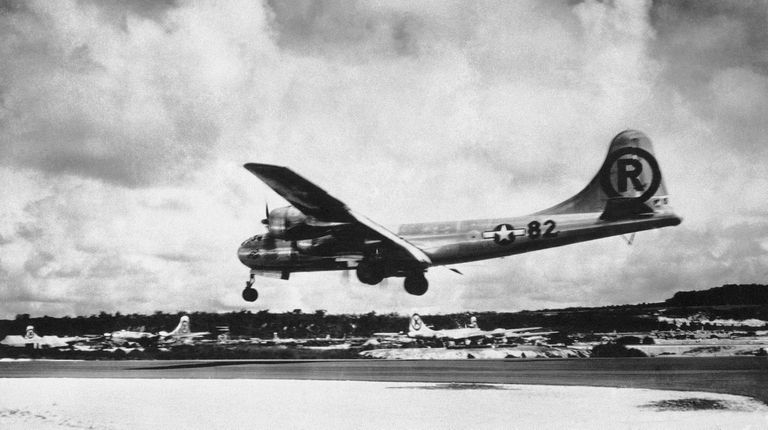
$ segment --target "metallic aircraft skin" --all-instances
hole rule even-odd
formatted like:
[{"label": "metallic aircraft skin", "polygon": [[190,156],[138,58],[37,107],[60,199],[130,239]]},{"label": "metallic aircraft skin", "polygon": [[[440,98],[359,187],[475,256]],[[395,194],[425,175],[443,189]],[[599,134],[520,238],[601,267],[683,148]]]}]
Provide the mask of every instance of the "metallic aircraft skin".
[{"label": "metallic aircraft skin", "polygon": [[[268,231],[245,241],[238,250],[239,260],[251,269],[251,274],[288,278],[291,272],[356,269],[361,282],[373,284],[388,276],[406,276],[406,291],[421,296],[427,289],[423,273],[431,266],[448,265],[501,257],[640,231],[678,225],[683,220],[668,206],[669,198],[650,140],[640,132],[628,130],[617,135],[612,141],[606,158],[599,172],[582,191],[556,206],[525,216],[503,218],[410,224],[401,225],[395,234],[351,210],[345,205],[302,177],[283,167],[255,164],[244,166],[294,205],[269,212],[264,222]],[[246,290],[253,284],[252,279],[247,285]]]},{"label": "metallic aircraft skin", "polygon": [[[434,226],[413,224],[400,227],[401,235],[426,253],[435,265],[447,265],[501,257],[628,233],[680,224],[680,219],[671,212],[654,214],[653,218],[616,221],[600,221],[600,212],[588,214],[556,215],[530,215],[522,217],[465,221],[438,224],[444,233],[430,235],[424,233]],[[508,230],[518,233],[511,233],[509,242],[501,245],[495,240],[484,239],[482,234],[498,236],[493,230],[500,225],[508,225],[513,227]],[[539,227],[541,235],[537,237],[530,234],[531,229],[526,227],[532,223],[547,224],[544,228]],[[543,234],[550,226],[554,226],[548,234]],[[519,235],[512,243],[511,235]]]},{"label": "metallic aircraft skin", "polygon": [[[681,224],[681,219],[671,211],[663,210],[646,219],[603,221],[599,219],[602,212],[579,214],[545,215],[530,215],[520,217],[401,225],[397,234],[425,252],[435,266],[456,264],[501,257],[597,239]],[[255,258],[259,251],[259,246],[264,243],[263,239],[244,243],[238,253],[241,262],[254,270],[267,272],[272,271],[306,272],[350,269],[347,261],[363,260],[363,250],[354,250],[354,241],[348,249],[342,248],[337,252],[324,255],[313,255],[293,252],[292,241],[274,239],[274,248],[262,254],[272,253],[273,261]],[[526,234],[516,237],[513,242],[499,246],[495,241],[483,238],[483,233],[490,234],[499,225],[523,226],[512,230],[527,231],[526,226],[533,221],[541,223],[552,221],[557,228],[550,232],[552,236],[533,238]],[[296,241],[300,249],[305,245],[301,241]]]}]

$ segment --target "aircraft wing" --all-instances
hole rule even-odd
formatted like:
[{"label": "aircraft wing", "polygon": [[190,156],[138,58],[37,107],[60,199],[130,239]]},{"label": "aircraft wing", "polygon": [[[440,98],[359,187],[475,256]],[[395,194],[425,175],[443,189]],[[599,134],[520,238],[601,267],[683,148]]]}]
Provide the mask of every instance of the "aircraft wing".
[{"label": "aircraft wing", "polygon": [[423,251],[401,237],[363,216],[352,211],[342,202],[311,182],[286,167],[263,164],[249,163],[243,166],[304,214],[323,221],[355,223],[382,240],[403,250],[409,255],[421,266],[431,266],[431,260]]},{"label": "aircraft wing", "polygon": [[489,332],[477,329],[458,328],[460,329],[452,329],[444,330],[436,332],[437,337],[441,339],[450,340],[458,340],[473,339],[484,338],[489,336]]},{"label": "aircraft wing", "polygon": [[543,327],[523,327],[525,328],[506,329],[502,330],[507,334],[510,334],[524,332],[528,332],[541,329]]},{"label": "aircraft wing", "polygon": [[193,333],[177,334],[167,334],[168,337],[178,338],[185,339],[192,339],[202,337],[210,334],[210,332],[191,332]]},{"label": "aircraft wing", "polygon": [[519,332],[511,333],[507,334],[507,337],[514,338],[527,338],[534,337],[545,336],[558,333],[557,331],[547,331],[545,332]]},{"label": "aircraft wing", "polygon": [[354,220],[345,204],[332,196],[311,182],[285,167],[264,164],[248,163],[243,166],[260,179],[304,214],[326,221],[346,222]]}]

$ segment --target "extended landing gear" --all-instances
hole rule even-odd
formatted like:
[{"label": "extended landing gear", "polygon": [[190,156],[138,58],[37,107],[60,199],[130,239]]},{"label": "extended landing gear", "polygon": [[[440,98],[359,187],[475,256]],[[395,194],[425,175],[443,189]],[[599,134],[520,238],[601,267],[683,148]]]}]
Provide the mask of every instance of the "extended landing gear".
[{"label": "extended landing gear", "polygon": [[426,293],[428,289],[428,282],[423,272],[414,273],[406,277],[404,281],[404,288],[408,293],[413,295],[420,296]]},{"label": "extended landing gear", "polygon": [[[357,265],[356,274],[360,282],[371,285],[375,285],[379,283],[387,276],[402,276],[402,274],[388,273],[385,268],[380,265],[369,262],[362,262]],[[412,295],[420,296],[426,293],[428,289],[428,282],[423,271],[410,272],[405,278],[404,283],[404,287],[407,292]]]},{"label": "extended landing gear", "polygon": [[356,274],[360,282],[370,285],[375,285],[381,282],[384,278],[382,269],[378,266],[373,264],[367,263],[361,263],[357,265]]},{"label": "extended landing gear", "polygon": [[251,287],[255,281],[253,273],[251,275],[249,281],[246,282],[246,286],[242,293],[242,296],[245,301],[252,302],[256,301],[258,298],[258,294],[257,290]]}]

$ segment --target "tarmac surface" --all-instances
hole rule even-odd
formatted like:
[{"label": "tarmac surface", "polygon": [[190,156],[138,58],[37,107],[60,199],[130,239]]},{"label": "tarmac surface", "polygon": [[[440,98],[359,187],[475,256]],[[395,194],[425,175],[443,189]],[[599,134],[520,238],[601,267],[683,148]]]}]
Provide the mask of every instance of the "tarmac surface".
[{"label": "tarmac surface", "polygon": [[48,430],[77,429],[100,430],[152,430],[161,428],[204,429],[260,428],[353,430],[401,428],[492,429],[506,428],[565,429],[747,429],[764,429],[768,423],[768,406],[749,397],[705,392],[549,385],[481,384],[258,379],[158,379],[60,378],[0,378],[0,427],[4,430],[25,429]]},{"label": "tarmac surface", "polygon": [[174,379],[266,379],[462,383],[525,384],[635,388],[690,391],[700,391],[750,396],[768,405],[768,360],[764,357],[658,357],[650,358],[468,360],[197,360],[171,361],[64,361],[58,360],[0,361],[0,378],[69,378]]}]

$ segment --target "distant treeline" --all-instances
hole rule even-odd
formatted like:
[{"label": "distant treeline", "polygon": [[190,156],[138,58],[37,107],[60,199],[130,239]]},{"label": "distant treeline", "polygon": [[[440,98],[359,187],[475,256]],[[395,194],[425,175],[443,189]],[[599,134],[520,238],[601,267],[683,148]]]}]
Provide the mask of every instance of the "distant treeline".
[{"label": "distant treeline", "polygon": [[215,335],[226,331],[232,336],[271,338],[275,332],[282,338],[294,338],[364,336],[376,331],[399,331],[407,329],[408,317],[395,314],[385,314],[379,315],[374,312],[360,315],[345,314],[331,315],[321,309],[308,314],[297,309],[292,312],[274,313],[267,311],[252,312],[247,310],[224,313],[200,312],[182,312],[172,313],[156,312],[150,315],[111,313],[102,312],[98,315],[71,317],[32,317],[27,314],[20,314],[13,320],[0,320],[0,337],[10,334],[23,334],[26,325],[33,325],[38,335],[99,335],[123,329],[156,333],[162,330],[170,331],[177,325],[182,314],[190,316],[192,331],[208,331]]},{"label": "distant treeline", "polygon": [[[209,331],[214,336],[226,329],[231,337],[257,337],[268,340],[275,332],[280,338],[347,337],[369,337],[375,332],[407,332],[409,315],[396,313],[378,314],[374,312],[363,314],[329,314],[324,310],[307,312],[297,309],[291,312],[273,313],[266,310],[255,312],[247,310],[224,313],[198,312],[155,313],[148,315],[101,312],[97,315],[72,317],[32,317],[28,314],[17,315],[14,320],[0,320],[0,338],[10,334],[23,334],[26,325],[33,325],[38,335],[98,335],[124,329],[139,330],[156,333],[162,330],[170,331],[177,325],[182,315],[190,315],[192,331]],[[768,320],[768,285],[747,285],[727,285],[703,291],[679,292],[664,303],[657,303],[512,312],[469,312],[439,315],[422,315],[425,322],[437,329],[455,328],[467,325],[472,315],[477,317],[480,328],[488,330],[498,328],[539,327],[564,333],[587,332],[634,331],[664,330],[676,327],[658,321],[654,314],[665,308],[664,315],[677,317],[704,313],[711,317],[740,319],[755,318]]]},{"label": "distant treeline", "polygon": [[[9,334],[23,334],[26,325],[33,325],[38,335],[98,335],[123,329],[140,330],[156,333],[162,330],[170,331],[178,323],[180,315],[190,315],[192,331],[210,331],[214,336],[226,328],[231,337],[257,337],[270,340],[275,332],[280,338],[347,337],[368,337],[377,332],[407,332],[409,315],[368,313],[364,314],[329,314],[322,310],[306,313],[299,310],[282,313],[272,313],[268,311],[253,312],[244,310],[239,312],[219,313],[198,312],[190,313],[170,313],[156,312],[150,315],[134,314],[125,315],[120,313],[110,314],[105,312],[85,317],[32,317],[26,314],[17,315],[14,320],[0,320],[0,338]],[[656,320],[648,318],[642,305],[596,308],[578,308],[548,311],[525,311],[510,313],[484,312],[471,312],[441,315],[423,315],[424,322],[438,329],[462,327],[469,323],[472,315],[477,317],[480,328],[488,330],[498,328],[538,327],[564,332],[613,331],[651,330],[661,328]]]},{"label": "distant treeline", "polygon": [[768,305],[768,285],[756,284],[727,284],[722,286],[700,291],[683,291],[675,293],[672,298],[666,300],[666,304],[673,306],[706,306],[729,305]]}]

